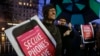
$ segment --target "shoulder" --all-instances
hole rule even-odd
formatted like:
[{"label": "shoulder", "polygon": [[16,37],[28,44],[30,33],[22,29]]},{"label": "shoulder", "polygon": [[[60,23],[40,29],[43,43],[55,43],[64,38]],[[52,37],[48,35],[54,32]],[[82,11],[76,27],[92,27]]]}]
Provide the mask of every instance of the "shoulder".
[{"label": "shoulder", "polygon": [[100,29],[100,24],[98,26]]},{"label": "shoulder", "polygon": [[59,29],[59,26],[53,25],[54,29]]}]

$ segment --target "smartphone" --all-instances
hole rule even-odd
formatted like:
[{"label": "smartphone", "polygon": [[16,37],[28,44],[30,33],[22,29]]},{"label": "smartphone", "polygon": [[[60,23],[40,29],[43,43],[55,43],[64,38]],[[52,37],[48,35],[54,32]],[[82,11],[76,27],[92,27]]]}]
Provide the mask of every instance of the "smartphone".
[{"label": "smartphone", "polygon": [[36,14],[35,16],[28,20],[21,23],[6,30],[5,31],[6,35],[11,43],[13,47],[18,55],[19,56],[54,56],[55,54],[56,41],[55,41],[53,37],[50,33],[45,27],[42,23],[37,16]]}]

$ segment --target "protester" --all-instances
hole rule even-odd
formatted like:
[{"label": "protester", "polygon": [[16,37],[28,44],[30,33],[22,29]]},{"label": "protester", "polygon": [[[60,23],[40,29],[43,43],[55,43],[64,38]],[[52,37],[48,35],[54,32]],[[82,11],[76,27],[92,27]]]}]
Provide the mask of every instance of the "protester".
[{"label": "protester", "polygon": [[66,30],[68,30],[68,27],[66,27],[67,22],[65,17],[60,17],[59,21],[58,19],[56,23],[55,23],[59,29],[61,34],[62,44],[62,55],[65,56],[66,56],[66,41],[65,43],[66,39],[67,38],[63,38],[65,37],[63,36]]},{"label": "protester", "polygon": [[85,56],[96,56],[95,47],[95,37],[96,39],[95,35],[96,37],[95,32],[96,34],[95,30],[94,25],[90,23],[89,24],[85,24],[81,25],[81,32],[83,40],[84,48]]},{"label": "protester", "polygon": [[57,43],[55,56],[62,56],[61,49],[62,51],[62,42],[60,33],[58,28],[54,25],[54,21],[56,17],[56,10],[54,6],[50,4],[46,5],[43,7],[43,14],[44,20],[43,18],[43,23],[48,30],[52,35],[54,38],[56,42]]},{"label": "protester", "polygon": [[96,40],[97,52],[97,56],[100,56],[100,25],[98,25],[98,30],[96,34]]},{"label": "protester", "polygon": [[63,56],[81,56],[80,53],[80,48],[81,38],[77,31],[74,29],[69,21],[67,21],[66,17],[63,16],[59,18],[58,21],[58,25],[57,26],[59,27],[61,35],[62,43],[63,44],[62,47],[63,49],[62,50]]}]

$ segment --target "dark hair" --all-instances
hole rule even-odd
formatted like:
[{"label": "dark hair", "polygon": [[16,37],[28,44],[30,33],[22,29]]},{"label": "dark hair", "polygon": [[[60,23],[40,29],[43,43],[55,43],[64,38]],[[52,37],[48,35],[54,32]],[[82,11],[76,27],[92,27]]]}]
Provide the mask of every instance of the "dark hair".
[{"label": "dark hair", "polygon": [[48,16],[48,13],[49,9],[54,8],[56,8],[51,4],[47,4],[49,5],[44,5],[42,9],[43,14],[44,18]]},{"label": "dark hair", "polygon": [[92,25],[95,25],[96,23],[97,22],[92,22]]},{"label": "dark hair", "polygon": [[69,19],[64,15],[61,15],[57,17],[57,20],[64,19],[65,19],[67,23],[70,23]]}]

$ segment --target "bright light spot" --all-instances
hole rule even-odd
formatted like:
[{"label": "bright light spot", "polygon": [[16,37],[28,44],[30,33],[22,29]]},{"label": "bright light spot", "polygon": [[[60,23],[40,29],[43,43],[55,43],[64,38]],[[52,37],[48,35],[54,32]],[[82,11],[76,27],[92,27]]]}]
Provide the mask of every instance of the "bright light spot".
[{"label": "bright light spot", "polygon": [[5,37],[2,37],[2,42],[6,41],[5,40]]},{"label": "bright light spot", "polygon": [[3,31],[6,29],[3,27],[0,29]]},{"label": "bright light spot", "polygon": [[23,4],[24,5],[26,5],[25,1]]},{"label": "bright light spot", "polygon": [[27,6],[29,6],[29,3],[27,3]]},{"label": "bright light spot", "polygon": [[32,5],[33,4],[30,4],[30,8]]},{"label": "bright light spot", "polygon": [[22,5],[22,2],[18,2],[19,5]]},{"label": "bright light spot", "polygon": [[6,23],[9,25],[19,25],[16,23]]}]

